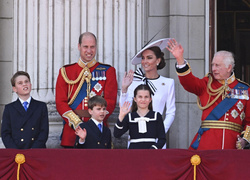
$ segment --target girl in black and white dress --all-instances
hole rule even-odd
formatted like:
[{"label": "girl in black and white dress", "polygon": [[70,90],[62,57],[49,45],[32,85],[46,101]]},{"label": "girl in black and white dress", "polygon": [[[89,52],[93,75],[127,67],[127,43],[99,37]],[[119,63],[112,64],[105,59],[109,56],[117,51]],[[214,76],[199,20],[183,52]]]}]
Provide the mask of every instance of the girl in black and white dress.
[{"label": "girl in black and white dress", "polygon": [[161,149],[166,142],[165,132],[162,118],[161,114],[152,110],[152,99],[149,87],[146,85],[141,84],[135,89],[134,93],[134,97],[132,107],[132,111],[130,114],[130,103],[126,102],[120,107],[120,111],[119,116],[114,128],[114,136],[117,138],[121,137],[123,134],[129,130],[130,142],[129,149]]}]

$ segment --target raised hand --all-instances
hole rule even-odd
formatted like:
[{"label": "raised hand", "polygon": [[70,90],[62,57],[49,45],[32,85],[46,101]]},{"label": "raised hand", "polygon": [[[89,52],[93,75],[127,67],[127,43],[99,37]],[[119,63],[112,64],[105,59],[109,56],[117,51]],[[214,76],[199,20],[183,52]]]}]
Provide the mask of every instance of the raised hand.
[{"label": "raised hand", "polygon": [[133,80],[133,74],[134,74],[133,70],[130,70],[127,74],[126,71],[122,80],[122,93],[126,93],[128,88],[131,84]]},{"label": "raised hand", "polygon": [[237,134],[237,138],[238,140],[236,142],[236,148],[239,149],[244,149],[244,148],[246,145],[247,144],[245,140],[238,135]]},{"label": "raised hand", "polygon": [[130,103],[131,105],[131,103],[127,101],[125,102],[124,103],[121,107],[120,105],[120,109],[119,116],[118,117],[121,122],[122,122],[124,118],[126,115],[127,114],[130,112],[131,108]]},{"label": "raised hand", "polygon": [[79,136],[81,142],[84,142],[87,135],[87,132],[85,128],[83,129],[79,126],[75,129],[75,133],[78,137]]},{"label": "raised hand", "polygon": [[179,65],[181,65],[185,63],[183,55],[184,51],[183,47],[174,39],[172,39],[168,41],[168,46],[165,48],[167,49],[171,52],[174,57],[176,58],[178,66]]}]

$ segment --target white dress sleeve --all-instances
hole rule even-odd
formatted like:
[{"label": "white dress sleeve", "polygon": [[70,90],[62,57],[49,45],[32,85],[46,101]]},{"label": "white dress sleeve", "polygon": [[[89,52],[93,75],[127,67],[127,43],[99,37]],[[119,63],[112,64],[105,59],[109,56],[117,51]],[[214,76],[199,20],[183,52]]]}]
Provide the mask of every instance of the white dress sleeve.
[{"label": "white dress sleeve", "polygon": [[170,127],[173,122],[174,121],[176,108],[175,103],[175,90],[174,81],[172,78],[169,84],[168,83],[169,88],[168,89],[168,93],[166,101],[166,112],[164,121],[165,133],[167,133]]}]

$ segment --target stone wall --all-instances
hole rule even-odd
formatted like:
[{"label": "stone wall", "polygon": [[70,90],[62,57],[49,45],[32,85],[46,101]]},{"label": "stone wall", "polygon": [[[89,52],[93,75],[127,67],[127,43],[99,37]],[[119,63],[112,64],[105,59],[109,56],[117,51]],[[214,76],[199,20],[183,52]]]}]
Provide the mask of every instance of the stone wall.
[{"label": "stone wall", "polygon": [[[33,88],[32,95],[35,99],[42,100],[48,103],[50,126],[50,131],[48,143],[49,148],[60,148],[59,141],[62,125],[62,120],[55,110],[54,99],[55,84],[59,68],[65,64],[75,62],[79,56],[77,45],[78,36],[82,32],[87,30],[95,33],[98,38],[98,50],[97,59],[101,62],[107,63],[116,67],[119,91],[121,87],[121,80],[126,70],[138,68],[136,66],[132,66],[130,62],[131,57],[146,43],[154,36],[154,40],[166,37],[171,37],[177,39],[183,46],[185,51],[184,56],[189,62],[195,75],[201,78],[205,73],[206,64],[205,53],[209,49],[205,50],[205,12],[208,8],[205,3],[207,1],[195,0],[186,1],[180,0],[138,0],[126,1],[122,0],[114,1],[103,0],[83,1],[73,1],[65,0],[51,1],[47,0],[41,1],[29,0],[25,1],[1,0],[0,3],[0,82],[1,86],[0,97],[0,116],[2,116],[2,112],[4,105],[15,99],[15,95],[11,93],[11,86],[9,80],[13,73],[18,70],[25,70],[29,72],[31,76]],[[180,84],[174,68],[175,59],[165,50],[166,67],[160,71],[161,75],[175,79],[176,107],[176,114],[175,119],[168,133],[168,144],[169,148],[187,148],[198,128],[200,123],[201,112],[196,105],[196,97],[184,90]],[[124,148],[127,137],[120,139],[113,139],[115,148]],[[110,129],[112,130],[118,111],[118,107],[115,112],[109,119]]]}]

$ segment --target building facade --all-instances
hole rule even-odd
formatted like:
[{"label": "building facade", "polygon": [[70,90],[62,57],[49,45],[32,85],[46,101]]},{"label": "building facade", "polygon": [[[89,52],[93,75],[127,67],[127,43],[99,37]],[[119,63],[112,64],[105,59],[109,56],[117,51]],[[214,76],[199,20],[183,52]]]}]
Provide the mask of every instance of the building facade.
[{"label": "building facade", "polygon": [[[32,97],[44,101],[48,104],[50,122],[49,147],[54,148],[59,147],[59,138],[62,126],[62,120],[55,109],[55,86],[59,68],[65,64],[77,62],[79,55],[77,45],[79,35],[83,32],[88,31],[92,32],[97,36],[98,44],[97,60],[104,63],[110,64],[116,68],[119,91],[121,87],[121,81],[125,71],[138,68],[130,63],[130,58],[149,41],[167,37],[174,38],[181,43],[184,48],[184,56],[189,62],[196,76],[203,77],[209,70],[212,55],[217,49],[217,33],[216,29],[217,11],[217,1],[199,0],[190,0],[186,1],[178,0],[118,0],[114,1],[104,0],[29,0],[25,1],[17,0],[2,0],[0,4],[0,82],[1,86],[0,95],[0,116],[2,116],[4,105],[18,98],[12,91],[10,83],[10,78],[16,71],[21,70],[27,71],[31,75],[32,89]],[[175,71],[175,59],[165,50],[166,67],[160,71],[161,75],[175,79],[176,107],[176,116],[168,134],[168,148],[187,148],[200,125],[201,112],[196,105],[196,97],[184,90],[180,84]],[[118,103],[117,109],[110,119],[110,128],[112,129],[118,113]],[[120,90],[117,95],[119,99]]]}]

